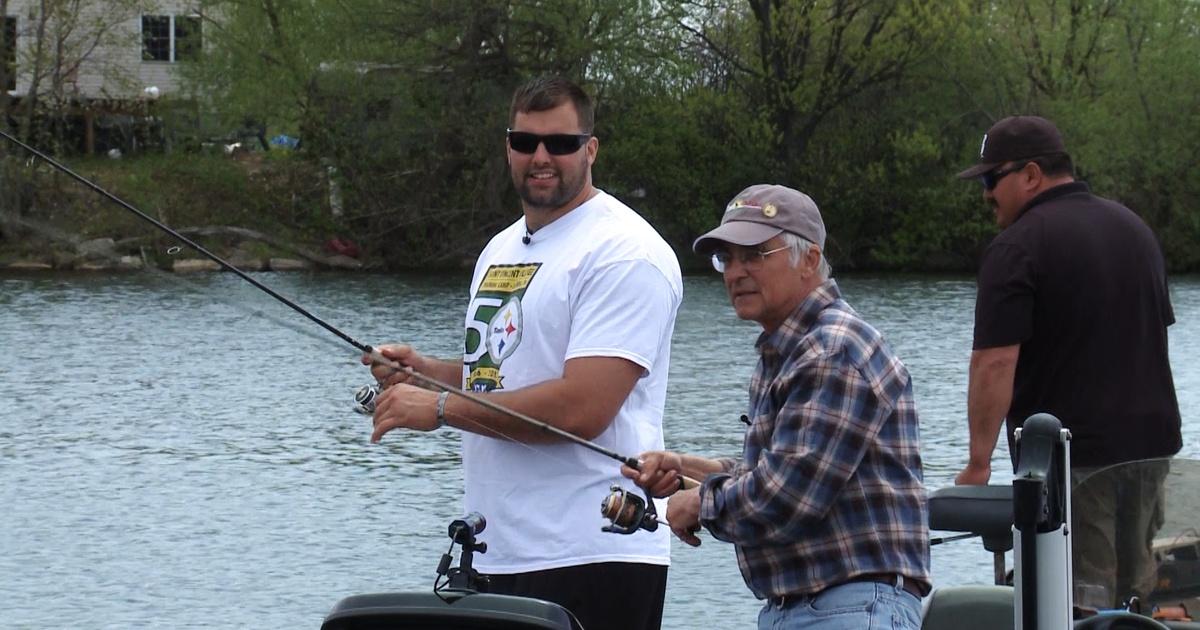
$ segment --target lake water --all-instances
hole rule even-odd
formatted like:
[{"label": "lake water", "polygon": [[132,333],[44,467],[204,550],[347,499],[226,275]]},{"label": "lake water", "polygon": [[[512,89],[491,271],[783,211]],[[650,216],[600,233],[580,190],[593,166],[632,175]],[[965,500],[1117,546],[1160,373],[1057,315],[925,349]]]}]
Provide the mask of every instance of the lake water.
[{"label": "lake water", "polygon": [[[351,347],[228,273],[184,277],[146,273],[129,275],[0,275],[0,625],[7,627],[204,627],[317,628],[334,602],[351,593],[431,589],[438,560],[449,544],[445,526],[460,515],[459,437],[454,431],[389,436],[380,446],[368,443],[370,420],[351,411],[353,391],[371,379]],[[924,276],[850,276],[838,280],[849,302],[886,335],[913,375],[922,428],[926,482],[932,488],[949,485],[966,456],[965,396],[975,288],[970,277]],[[665,426],[668,447],[710,456],[740,453],[747,382],[754,362],[755,325],[735,320],[717,276],[688,276],[676,332]],[[406,340],[433,355],[452,356],[458,352],[469,277],[311,274],[262,274],[255,277],[364,343]],[[667,629],[753,627],[758,606],[739,576],[732,548],[705,535],[699,550],[675,543],[664,620]],[[1177,277],[1171,286],[1178,322],[1170,331],[1173,366],[1184,418],[1184,456],[1200,457],[1200,363],[1200,278]],[[964,541],[933,547],[937,585],[987,583],[992,560],[976,541]],[[996,483],[1008,481],[1006,450],[996,453]]]}]

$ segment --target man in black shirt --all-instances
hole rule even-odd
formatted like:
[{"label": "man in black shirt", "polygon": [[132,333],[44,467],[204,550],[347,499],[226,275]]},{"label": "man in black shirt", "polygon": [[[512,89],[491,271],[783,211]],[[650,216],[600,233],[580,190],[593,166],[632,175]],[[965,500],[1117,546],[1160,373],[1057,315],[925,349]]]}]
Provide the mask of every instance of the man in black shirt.
[{"label": "man in black shirt", "polygon": [[[1100,468],[1123,462],[1174,455],[1181,447],[1180,417],[1168,358],[1167,327],[1174,322],[1163,257],[1154,234],[1136,214],[1119,203],[1092,195],[1085,183],[1074,181],[1072,161],[1054,124],[1037,116],[1014,116],[999,121],[985,134],[978,164],[958,174],[960,178],[981,180],[984,201],[993,209],[1002,231],[987,248],[980,266],[968,390],[969,462],[956,478],[958,484],[986,484],[991,475],[990,462],[1001,424],[1006,418],[1010,448],[1014,429],[1035,412],[1054,413],[1072,433],[1072,478],[1077,481]],[[1075,496],[1074,505],[1089,501],[1087,522],[1073,525],[1076,584],[1087,582],[1099,601],[1081,603],[1109,607],[1132,593],[1147,596],[1146,570],[1122,567],[1118,573],[1114,546],[1129,554],[1119,539],[1128,536],[1141,565],[1150,560],[1149,540],[1154,532],[1120,532],[1115,522],[1137,520],[1156,530],[1153,516],[1162,509],[1152,497],[1138,497],[1115,486],[1102,497]],[[1131,520],[1131,510],[1152,515]]]}]

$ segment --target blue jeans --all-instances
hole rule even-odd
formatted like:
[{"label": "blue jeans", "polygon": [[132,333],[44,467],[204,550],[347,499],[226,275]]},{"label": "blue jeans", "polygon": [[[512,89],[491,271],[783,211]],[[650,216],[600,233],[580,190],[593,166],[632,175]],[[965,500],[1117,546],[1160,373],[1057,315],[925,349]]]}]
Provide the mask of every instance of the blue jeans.
[{"label": "blue jeans", "polygon": [[797,597],[781,606],[768,602],[759,613],[758,630],[919,630],[921,625],[922,604],[920,599],[896,585],[870,582],[852,582],[828,588],[814,596]]}]

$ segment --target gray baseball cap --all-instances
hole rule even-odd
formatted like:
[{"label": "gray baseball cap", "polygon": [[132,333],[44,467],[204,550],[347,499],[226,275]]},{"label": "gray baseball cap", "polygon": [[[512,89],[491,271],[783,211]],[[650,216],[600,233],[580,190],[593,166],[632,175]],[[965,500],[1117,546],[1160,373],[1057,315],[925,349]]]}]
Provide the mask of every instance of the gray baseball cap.
[{"label": "gray baseball cap", "polygon": [[758,184],[746,188],[727,204],[720,226],[704,234],[694,241],[693,250],[700,254],[708,254],[725,243],[747,246],[758,245],[784,232],[795,234],[814,243],[823,251],[825,246],[826,231],[818,207],[808,195],[781,185]]}]

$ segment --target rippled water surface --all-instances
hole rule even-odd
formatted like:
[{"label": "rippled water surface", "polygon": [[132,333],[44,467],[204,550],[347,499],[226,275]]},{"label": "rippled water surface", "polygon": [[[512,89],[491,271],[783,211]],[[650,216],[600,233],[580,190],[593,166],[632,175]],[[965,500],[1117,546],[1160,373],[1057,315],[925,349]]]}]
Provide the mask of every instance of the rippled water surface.
[{"label": "rippled water surface", "polygon": [[[184,278],[151,274],[111,275],[0,275],[0,594],[0,624],[9,627],[315,627],[342,596],[368,592],[429,589],[447,544],[446,525],[459,514],[458,436],[451,430],[422,435],[392,435],[381,445],[369,445],[369,420],[350,411],[353,390],[370,379],[352,347],[228,273]],[[849,301],[888,337],[913,374],[922,425],[926,481],[931,488],[949,484],[966,457],[965,398],[974,288],[968,277],[918,276],[850,277],[839,280]],[[668,447],[708,455],[738,454],[756,326],[735,320],[716,276],[687,277],[686,296],[676,330],[666,425]],[[262,275],[257,278],[366,344],[403,339],[435,355],[458,353],[468,276]],[[741,581],[731,547],[706,537],[701,549],[675,544],[664,624],[668,629],[752,627],[758,606]],[[1174,277],[1172,291],[1178,322],[1171,330],[1172,358],[1185,424],[1185,455],[1200,457],[1200,367],[1192,359],[1200,348],[1200,278]],[[988,582],[992,561],[977,543],[963,541],[933,548],[938,585]],[[1007,452],[1000,450],[996,469],[1006,471]]]}]

